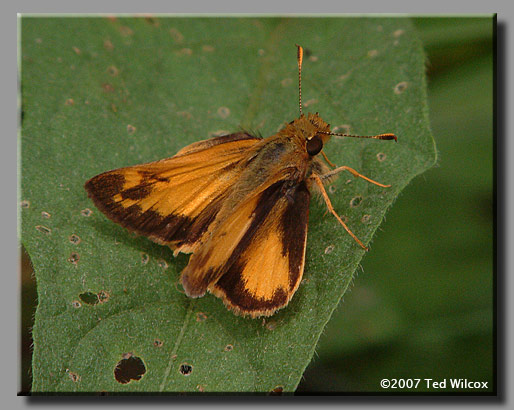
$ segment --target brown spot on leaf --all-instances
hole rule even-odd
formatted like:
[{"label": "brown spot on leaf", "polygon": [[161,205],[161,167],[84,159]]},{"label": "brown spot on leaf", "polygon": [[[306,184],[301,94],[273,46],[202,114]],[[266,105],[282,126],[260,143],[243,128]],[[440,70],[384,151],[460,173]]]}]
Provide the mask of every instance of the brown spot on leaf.
[{"label": "brown spot on leaf", "polygon": [[108,39],[106,39],[103,44],[105,49],[108,51],[112,51],[114,48],[114,46],[112,42]]},{"label": "brown spot on leaf", "polygon": [[377,156],[377,160],[381,162],[383,162],[387,157],[388,156],[384,153],[378,153]]},{"label": "brown spot on leaf", "polygon": [[113,65],[112,65],[107,68],[107,72],[113,77],[118,75],[119,73],[119,72],[118,68]]},{"label": "brown spot on leaf", "polygon": [[206,314],[202,312],[198,312],[196,316],[197,316],[196,319],[197,322],[201,322],[206,320],[207,319],[207,315]]},{"label": "brown spot on leaf", "polygon": [[394,87],[394,92],[395,94],[399,94],[403,93],[408,86],[408,83],[404,81],[399,83]]},{"label": "brown spot on leaf", "polygon": [[230,114],[230,109],[227,107],[226,107],[223,106],[218,108],[217,113],[221,118],[226,119]]},{"label": "brown spot on leaf", "polygon": [[277,386],[272,390],[270,391],[269,395],[282,395],[283,391],[283,386]]},{"label": "brown spot on leaf", "polygon": [[75,265],[77,265],[80,258],[79,254],[74,252],[69,256],[68,261],[71,263]]},{"label": "brown spot on leaf", "polygon": [[193,54],[193,53],[192,49],[188,48],[183,48],[176,53],[179,55],[185,55],[189,56]]},{"label": "brown spot on leaf", "polygon": [[75,234],[72,234],[69,238],[69,240],[72,244],[77,245],[81,242],[81,240],[79,236]]},{"label": "brown spot on leaf", "polygon": [[331,245],[327,246],[324,252],[325,254],[329,254],[332,253],[335,248],[335,245]]},{"label": "brown spot on leaf", "polygon": [[135,33],[134,32],[130,27],[126,26],[121,26],[120,25],[119,30],[122,36],[126,37],[131,36]]},{"label": "brown spot on leaf", "polygon": [[103,83],[102,86],[103,91],[107,93],[110,93],[114,91],[114,86],[108,83]]},{"label": "brown spot on leaf", "polygon": [[87,208],[84,208],[86,209],[81,210],[81,215],[86,216],[84,217],[89,217],[92,213],[91,209]]},{"label": "brown spot on leaf", "polygon": [[183,42],[184,38],[184,36],[175,28],[171,28],[169,31],[171,35],[175,42],[179,44]]},{"label": "brown spot on leaf", "polygon": [[50,234],[51,233],[51,229],[45,226],[41,225],[38,225],[34,228],[37,230],[42,233],[46,234]]},{"label": "brown spot on leaf", "polygon": [[145,18],[145,22],[155,27],[159,27],[160,24],[156,17],[148,16],[146,17]]},{"label": "brown spot on leaf", "polygon": [[69,377],[73,382],[77,382],[80,381],[80,377],[77,373],[69,371],[69,369],[65,370],[67,371]]},{"label": "brown spot on leaf", "polygon": [[106,291],[102,290],[97,294],[97,295],[99,303],[105,303],[109,300],[110,296]]}]

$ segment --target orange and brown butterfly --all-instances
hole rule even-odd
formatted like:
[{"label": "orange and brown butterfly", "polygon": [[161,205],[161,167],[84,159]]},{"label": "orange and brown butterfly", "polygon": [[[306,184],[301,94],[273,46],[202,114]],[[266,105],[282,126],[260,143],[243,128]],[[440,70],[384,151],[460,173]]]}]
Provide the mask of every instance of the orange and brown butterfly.
[{"label": "orange and brown butterfly", "polygon": [[[378,183],[345,166],[334,168],[322,150],[332,135],[355,137],[351,135],[332,133],[328,124],[317,114],[303,115],[301,99],[301,73],[303,49],[298,46],[300,116],[271,137],[263,139],[244,131],[197,142],[185,147],[171,158],[145,164],[122,168],[100,174],[87,181],[85,188],[97,207],[108,217],[131,231],[144,236],[160,244],[169,246],[175,253],[192,253],[188,264],[181,274],[181,282],[187,296],[195,298],[203,296],[207,291],[221,298],[227,307],[237,314],[254,317],[271,315],[288,304],[300,284],[304,270],[309,208],[311,193],[318,192],[324,199],[329,210],[362,248],[367,249],[335,212],[323,185],[343,170],[384,188],[391,186]],[[392,133],[373,136],[359,137],[386,140],[397,139]]]}]

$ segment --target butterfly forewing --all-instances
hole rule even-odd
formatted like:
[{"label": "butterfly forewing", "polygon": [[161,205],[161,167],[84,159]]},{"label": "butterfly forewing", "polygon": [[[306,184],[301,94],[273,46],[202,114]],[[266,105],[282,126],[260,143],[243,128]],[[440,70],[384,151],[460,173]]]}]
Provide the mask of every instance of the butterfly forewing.
[{"label": "butterfly forewing", "polygon": [[191,252],[215,219],[225,199],[240,175],[240,169],[252,148],[261,139],[245,133],[237,133],[196,143],[184,148],[171,158],[146,164],[118,169],[101,174],[89,180],[86,184],[86,188],[95,205],[111,219],[132,231],[145,236],[159,243],[168,245],[177,251]]}]

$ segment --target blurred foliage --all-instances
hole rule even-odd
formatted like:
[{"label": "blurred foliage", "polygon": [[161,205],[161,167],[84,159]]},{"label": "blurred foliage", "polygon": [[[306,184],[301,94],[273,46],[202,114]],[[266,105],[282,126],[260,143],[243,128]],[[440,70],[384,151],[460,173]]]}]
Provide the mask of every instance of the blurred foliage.
[{"label": "blurred foliage", "polygon": [[456,378],[489,382],[492,392],[494,379],[493,250],[493,44],[494,21],[491,17],[483,18],[419,18],[413,20],[427,51],[428,85],[431,125],[439,153],[438,165],[409,185],[395,203],[362,264],[363,269],[321,337],[317,350],[318,355],[307,369],[298,391],[383,391],[378,384],[382,378],[430,378],[437,380]]}]

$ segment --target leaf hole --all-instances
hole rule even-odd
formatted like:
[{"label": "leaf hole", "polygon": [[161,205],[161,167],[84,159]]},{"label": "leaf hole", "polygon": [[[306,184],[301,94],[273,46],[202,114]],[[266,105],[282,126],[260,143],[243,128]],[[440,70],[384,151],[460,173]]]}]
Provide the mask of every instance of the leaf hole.
[{"label": "leaf hole", "polygon": [[149,259],[149,255],[145,253],[141,253],[141,262],[144,266],[145,265],[148,263]]},{"label": "leaf hole", "polygon": [[184,364],[181,364],[179,370],[181,374],[185,376],[189,376],[192,372],[193,368],[192,365],[186,363],[182,363]]},{"label": "leaf hole", "polygon": [[153,343],[154,346],[159,348],[163,346],[163,342],[161,340],[157,339],[155,339]]},{"label": "leaf hole", "polygon": [[100,301],[98,295],[92,292],[85,292],[81,294],[80,293],[79,297],[82,301],[83,302],[89,305],[96,305],[101,302]]},{"label": "leaf hole", "polygon": [[350,202],[350,207],[354,208],[360,205],[363,199],[362,196],[355,196]]},{"label": "leaf hole", "polygon": [[224,349],[224,351],[228,352],[233,350],[233,348],[234,348],[232,344],[227,344]]},{"label": "leaf hole", "polygon": [[130,124],[127,125],[127,130],[128,134],[132,134],[136,131],[136,127]]},{"label": "leaf hole", "polygon": [[117,381],[122,384],[126,384],[133,380],[136,381],[140,380],[146,372],[146,368],[142,359],[129,353],[125,353],[123,359],[119,361],[115,367],[114,372],[114,376]]},{"label": "leaf hole", "polygon": [[21,208],[28,209],[30,206],[30,201],[26,200],[22,200],[20,203]]},{"label": "leaf hole", "polygon": [[371,215],[365,214],[367,215],[363,215],[362,219],[361,217],[361,222],[365,224],[368,224],[369,223],[371,219]]},{"label": "leaf hole", "polygon": [[72,306],[77,309],[81,307],[82,306],[80,302],[77,300],[76,300],[72,302]]}]

